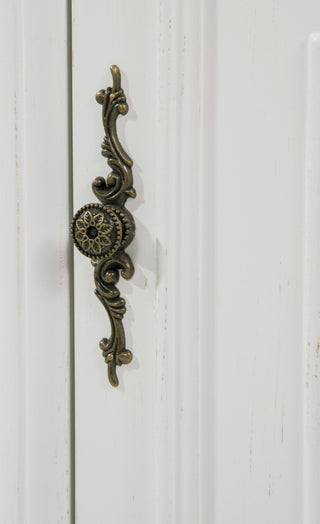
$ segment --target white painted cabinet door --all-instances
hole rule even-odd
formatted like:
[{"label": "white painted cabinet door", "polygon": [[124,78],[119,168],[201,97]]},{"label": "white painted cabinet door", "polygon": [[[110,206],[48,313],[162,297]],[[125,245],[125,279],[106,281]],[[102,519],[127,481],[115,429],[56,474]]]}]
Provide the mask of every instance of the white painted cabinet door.
[{"label": "white painted cabinet door", "polygon": [[65,3],[34,0],[4,0],[0,5],[0,61],[1,65],[0,104],[1,219],[0,324],[1,343],[0,390],[0,522],[4,524],[55,524],[59,522],[69,522],[72,513],[70,471],[71,458],[70,439],[70,356],[73,314],[70,290],[70,242],[68,236],[70,216],[69,179],[69,149],[67,12]]},{"label": "white painted cabinet door", "polygon": [[132,282],[120,284],[129,308],[125,320],[128,347],[135,353],[133,363],[120,369],[120,386],[116,391],[108,385],[106,370],[99,354],[98,342],[107,329],[105,313],[93,294],[92,269],[85,258],[75,253],[75,470],[77,519],[80,524],[91,522],[200,524],[284,524],[314,524],[320,520],[319,485],[319,394],[318,380],[319,314],[319,222],[320,56],[319,49],[320,9],[318,2],[280,1],[130,1],[72,1],[74,209],[92,200],[90,181],[108,171],[98,149],[103,135],[99,108],[93,94],[112,82],[108,67],[115,62],[121,69],[131,111],[120,123],[119,135],[134,162],[134,177],[138,198],[127,203],[137,222],[137,236],[129,250],[137,270]]},{"label": "white painted cabinet door", "polygon": [[[318,524],[320,520],[320,277],[320,4],[315,0],[245,0],[75,0],[63,2],[4,0],[0,7],[1,107],[2,217],[0,417],[0,524],[241,524]],[[119,368],[119,388],[111,387],[98,342],[111,333],[107,314],[94,294],[93,268],[88,259],[72,248],[68,228],[73,213],[85,204],[97,201],[91,190],[92,180],[111,171],[99,151],[104,134],[96,92],[112,84],[110,65],[118,64],[129,106],[128,114],[117,119],[120,142],[133,160],[133,174],[137,197],[126,202],[136,221],[136,237],[128,249],[136,270],[132,280],[118,282],[128,308],[124,319],[127,347],[134,354],[131,364]]]}]

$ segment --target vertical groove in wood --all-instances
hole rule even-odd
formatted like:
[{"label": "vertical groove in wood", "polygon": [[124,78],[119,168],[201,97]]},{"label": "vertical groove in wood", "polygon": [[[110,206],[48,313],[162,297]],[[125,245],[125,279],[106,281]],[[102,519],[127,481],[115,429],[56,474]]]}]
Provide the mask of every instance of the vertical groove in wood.
[{"label": "vertical groove in wood", "polygon": [[199,291],[198,300],[199,330],[199,347],[198,351],[199,367],[198,443],[199,449],[199,523],[214,522],[214,500],[213,496],[214,480],[214,462],[213,458],[214,440],[214,415],[213,411],[215,386],[214,381],[214,332],[215,328],[214,319],[214,246],[216,197],[215,186],[215,144],[216,122],[215,106],[216,96],[216,53],[217,23],[216,0],[202,0],[200,4],[201,27],[200,34],[201,41],[200,54],[200,127],[199,140],[200,144],[199,167],[199,198],[198,255]]},{"label": "vertical groove in wood", "polygon": [[28,506],[27,502],[28,492],[27,463],[27,448],[26,444],[27,434],[27,405],[26,368],[27,362],[25,348],[27,331],[26,320],[26,275],[27,255],[25,219],[26,215],[26,203],[25,199],[26,191],[26,183],[24,178],[25,142],[25,128],[24,124],[25,108],[25,83],[24,44],[25,30],[23,16],[23,0],[17,0],[16,5],[16,22],[17,26],[16,35],[16,83],[16,139],[17,154],[16,163],[17,185],[17,215],[18,225],[17,230],[19,238],[18,243],[18,257],[19,269],[17,282],[18,286],[19,304],[18,341],[19,369],[20,414],[19,451],[18,455],[19,459],[19,472],[20,518],[23,523],[28,521]]},{"label": "vertical groove in wood", "polygon": [[[68,251],[69,269],[70,318],[70,362],[69,367],[70,375],[70,402],[69,406],[70,412],[70,440],[69,444],[70,456],[70,524],[74,524],[76,520],[75,505],[75,481],[76,477],[75,466],[75,371],[74,365],[75,361],[74,351],[75,347],[74,320],[75,313],[74,292],[74,266],[73,245],[70,238]],[[68,85],[68,149],[69,171],[69,184],[68,188],[69,194],[69,223],[71,224],[73,213],[73,118],[73,109],[72,70],[72,50],[72,0],[66,0],[67,14],[67,46],[68,78],[67,87]]]},{"label": "vertical groove in wood", "polygon": [[157,355],[157,416],[158,424],[156,432],[157,445],[156,478],[157,483],[156,492],[156,524],[176,522],[177,506],[176,437],[176,375],[177,371],[176,336],[176,305],[175,280],[180,269],[174,249],[177,240],[174,214],[176,210],[177,200],[176,154],[177,144],[176,128],[177,118],[176,102],[177,98],[177,45],[176,41],[177,2],[158,2],[158,25],[157,117],[158,126],[157,131],[158,138],[157,161],[157,211],[158,217],[157,240],[157,314],[158,318]]},{"label": "vertical groove in wood", "polygon": [[304,358],[304,498],[304,524],[318,524],[320,517],[320,500],[319,496],[320,476],[320,441],[319,437],[320,425],[320,33],[315,33],[310,35],[308,43],[307,94],[306,143],[305,178],[305,220],[304,285],[304,338],[303,342]]},{"label": "vertical groove in wood", "polygon": [[176,453],[179,458],[178,467],[179,479],[177,523],[197,523],[199,510],[199,479],[198,472],[199,450],[198,433],[199,383],[202,379],[199,375],[199,311],[198,307],[199,287],[198,243],[199,227],[199,186],[202,173],[200,171],[200,153],[201,149],[200,136],[200,91],[201,81],[199,64],[201,59],[200,52],[201,29],[199,5],[193,1],[186,3],[180,0],[179,9],[180,30],[178,47],[180,68],[177,72],[178,76],[178,113],[179,117],[177,131],[179,137],[177,154],[178,162],[179,191],[177,197],[179,212],[176,219],[179,242],[175,247],[180,258],[180,271],[177,276],[179,287],[177,291],[177,306],[179,322],[177,330],[178,343],[176,349],[178,357],[177,375],[178,379],[177,397],[178,402],[176,415],[178,424],[178,439]]},{"label": "vertical groove in wood", "polygon": [[[159,2],[158,13],[158,146],[158,223],[163,225],[159,230],[159,262],[157,295],[159,312],[158,319],[158,413],[160,429],[158,435],[158,495],[157,522],[187,523],[197,522],[200,514],[200,488],[206,477],[204,461],[200,467],[200,439],[204,442],[206,429],[199,412],[207,407],[206,400],[207,380],[205,386],[201,386],[204,360],[199,355],[204,346],[200,327],[203,323],[198,316],[204,307],[201,303],[205,300],[202,257],[207,255],[205,244],[207,230],[201,229],[210,214],[207,207],[203,215],[201,207],[206,199],[205,195],[207,178],[212,175],[212,171],[207,172],[208,162],[204,133],[211,127],[203,117],[206,102],[201,102],[201,94],[212,87],[211,71],[206,71],[201,53],[205,49],[208,32],[203,33],[203,20],[206,4],[199,11],[199,5],[191,2]],[[200,157],[205,152],[206,156],[204,160]]]}]

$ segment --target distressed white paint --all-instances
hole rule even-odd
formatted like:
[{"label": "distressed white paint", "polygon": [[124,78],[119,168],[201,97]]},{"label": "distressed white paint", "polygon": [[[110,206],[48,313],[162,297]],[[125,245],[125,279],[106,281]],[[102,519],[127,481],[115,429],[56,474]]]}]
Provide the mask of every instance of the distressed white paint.
[{"label": "distressed white paint", "polygon": [[98,153],[103,131],[100,112],[93,95],[111,82],[107,67],[116,62],[121,68],[131,110],[121,122],[119,134],[133,160],[138,199],[128,203],[138,222],[136,239],[130,250],[138,272],[131,282],[120,285],[130,307],[125,322],[129,347],[134,353],[134,363],[120,371],[120,390],[110,388],[97,344],[108,328],[104,312],[93,294],[92,267],[80,254],[75,256],[76,358],[76,483],[78,522],[113,520],[117,522],[200,523],[301,524],[303,517],[304,404],[302,355],[303,337],[303,256],[306,57],[306,41],[320,13],[320,7],[311,0],[303,5],[287,0],[271,2],[195,1],[114,2],[73,0],[74,173],[75,209],[94,199],[89,185],[94,177],[107,173],[105,161]]},{"label": "distressed white paint", "polygon": [[305,189],[305,228],[304,232],[305,248],[304,266],[305,270],[304,295],[305,310],[304,341],[305,374],[304,379],[305,403],[305,446],[304,510],[305,524],[318,524],[320,516],[320,501],[319,497],[320,475],[320,370],[320,240],[320,89],[320,33],[315,33],[309,36],[308,49],[307,93],[306,144]]},{"label": "distressed white paint", "polygon": [[67,5],[33,0],[27,1],[2,2],[0,15],[1,61],[2,80],[0,88],[1,120],[0,126],[1,140],[2,184],[1,199],[2,210],[1,231],[1,387],[0,403],[2,427],[0,432],[1,486],[0,492],[1,522],[38,524],[70,521],[70,382],[69,378],[70,332],[70,305],[68,245],[69,201],[68,189],[69,181],[67,34]]},{"label": "distressed white paint", "polygon": [[213,382],[214,386],[214,522],[285,523],[301,524],[302,520],[302,371],[301,361],[302,329],[302,252],[304,132],[306,37],[315,17],[314,2],[306,2],[302,15],[299,2],[248,2],[244,4],[228,1],[219,3],[218,18],[216,72],[216,130],[215,153],[214,302],[213,343],[215,354]]},{"label": "distressed white paint", "polygon": [[303,343],[303,209],[307,38],[320,14],[320,5],[311,1],[304,3],[302,10],[300,2],[249,2],[245,4],[228,1],[219,3],[218,18],[216,74],[217,78],[215,163],[216,171],[215,196],[215,288],[215,321],[212,326],[215,355],[214,448],[214,522],[302,523],[303,519],[303,388],[304,372],[302,363]]},{"label": "distressed white paint", "polygon": [[[102,138],[101,107],[94,101],[95,92],[111,83],[110,64],[119,64],[130,107],[129,115],[119,118],[119,137],[133,160],[137,200],[127,202],[137,222],[137,236],[129,251],[137,268],[133,281],[119,283],[129,308],[125,320],[128,347],[134,352],[134,362],[119,369],[120,388],[111,388],[97,342],[109,331],[107,316],[94,294],[93,271],[89,261],[75,252],[76,517],[79,524],[95,523],[220,524],[314,524],[319,521],[319,389],[317,376],[319,333],[318,263],[319,181],[319,38],[315,33],[306,41],[320,15],[320,7],[315,1],[281,0],[239,3],[234,0],[91,1],[74,0],[72,5],[74,208],[95,200],[90,187],[92,179],[109,171],[99,149]],[[0,436],[1,478],[1,521],[13,523],[73,522],[70,513],[70,313],[67,251],[68,221],[68,161],[67,5],[21,0],[1,4],[1,61],[7,80],[1,83],[1,156],[6,185],[2,193],[2,240],[8,255],[2,257],[0,408],[3,427]]]}]

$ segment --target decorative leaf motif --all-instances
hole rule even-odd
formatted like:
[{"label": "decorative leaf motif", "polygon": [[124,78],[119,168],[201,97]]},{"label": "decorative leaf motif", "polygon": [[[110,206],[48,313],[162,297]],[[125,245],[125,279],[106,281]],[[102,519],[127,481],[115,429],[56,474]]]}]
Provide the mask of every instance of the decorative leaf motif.
[{"label": "decorative leaf motif", "polygon": [[90,211],[86,211],[83,216],[83,219],[84,227],[87,228],[91,225],[92,219],[92,215]]},{"label": "decorative leaf motif", "polygon": [[122,321],[124,315],[126,311],[125,300],[120,297],[120,293],[118,289],[115,285],[119,279],[119,271],[121,271],[122,276],[127,279],[131,278],[134,272],[134,268],[130,258],[124,251],[120,251],[110,259],[104,259],[96,265],[94,276],[96,287],[96,294],[104,306],[109,316],[111,327],[111,335],[109,340],[105,338],[100,341],[100,345],[105,361],[108,365],[108,375],[110,383],[114,386],[118,386],[118,380],[116,372],[116,367],[131,362],[132,358],[132,353],[125,348],[125,336]]},{"label": "decorative leaf motif", "polygon": [[101,90],[97,93],[96,98],[97,102],[102,104],[102,113],[103,123],[106,135],[101,145],[102,151],[102,155],[108,159],[108,164],[112,170],[106,180],[101,177],[96,178],[92,185],[93,190],[98,199],[103,203],[113,203],[123,206],[128,196],[134,198],[137,194],[132,186],[133,182],[132,171],[132,161],[122,147],[117,136],[116,125],[116,120],[119,114],[126,114],[128,110],[127,100],[121,87],[121,81],[120,72],[117,66],[112,66],[111,70],[113,77],[113,88],[108,87],[106,90]]},{"label": "decorative leaf motif", "polygon": [[[95,215],[95,225],[97,228],[97,229],[101,230],[101,227],[104,221],[104,215],[101,213],[99,213]],[[107,227],[106,225],[105,227]]]}]

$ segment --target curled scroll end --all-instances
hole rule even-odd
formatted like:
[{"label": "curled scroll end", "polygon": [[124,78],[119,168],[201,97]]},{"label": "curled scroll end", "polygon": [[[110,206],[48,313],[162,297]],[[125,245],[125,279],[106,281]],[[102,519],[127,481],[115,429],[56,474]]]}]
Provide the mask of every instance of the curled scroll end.
[{"label": "curled scroll end", "polygon": [[135,269],[130,257],[126,252],[122,251],[123,252],[118,253],[118,257],[117,261],[120,262],[122,268],[121,271],[121,276],[127,280],[128,280],[133,276]]},{"label": "curled scroll end", "polygon": [[[136,196],[136,192],[135,188],[132,187],[132,188],[126,190],[125,193],[127,195],[132,198],[135,198]],[[132,165],[132,160],[131,163]]]},{"label": "curled scroll end", "polygon": [[110,68],[110,70],[112,74],[113,79],[113,83],[112,92],[114,93],[120,90],[121,88],[121,76],[120,71],[117,65],[112,65]]},{"label": "curled scroll end", "polygon": [[116,372],[116,365],[114,361],[115,360],[112,360],[107,362],[108,366],[108,376],[110,384],[114,387],[118,387],[119,383],[119,381]]}]

